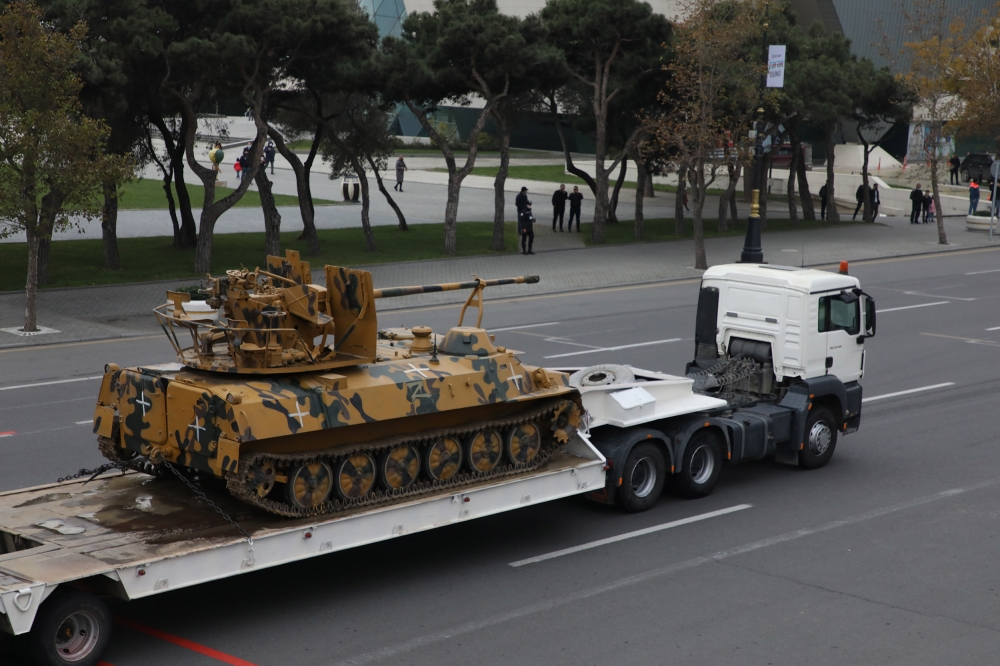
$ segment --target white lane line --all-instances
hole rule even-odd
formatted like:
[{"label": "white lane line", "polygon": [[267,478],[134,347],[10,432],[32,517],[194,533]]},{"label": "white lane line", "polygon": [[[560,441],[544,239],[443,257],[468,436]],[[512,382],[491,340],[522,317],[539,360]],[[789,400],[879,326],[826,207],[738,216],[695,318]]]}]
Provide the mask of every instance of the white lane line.
[{"label": "white lane line", "polygon": [[953,386],[954,382],[948,382],[922,387],[886,394],[864,398],[862,399],[862,403],[878,400],[916,393],[946,387]]},{"label": "white lane line", "polygon": [[975,275],[991,273],[1000,272],[1000,269],[994,269],[990,270],[980,271],[966,273],[965,275],[969,276],[970,275]]},{"label": "white lane line", "polygon": [[75,422],[75,425],[82,425],[86,424],[88,425],[93,423],[93,419],[87,419],[89,420],[79,421]]},{"label": "white lane line", "polygon": [[865,512],[816,526],[793,531],[667,565],[560,596],[550,598],[420,636],[336,662],[333,666],[359,666],[383,660],[399,661],[400,655],[434,644],[451,641],[458,637],[598,597],[608,593],[648,584],[674,574],[785,543],[793,542],[807,537],[858,524],[1000,484],[1000,479],[992,479],[972,485],[951,489]]},{"label": "white lane line", "polygon": [[547,359],[561,358],[607,351],[614,351],[631,348],[669,343],[681,341],[681,338],[674,338],[633,344],[616,346],[612,347],[599,348],[583,351],[573,352],[547,356],[543,357]]},{"label": "white lane line", "polygon": [[543,323],[519,326],[506,327],[502,328],[492,328],[488,330],[491,332],[496,332],[518,330],[531,328],[544,327],[555,325],[557,325],[561,322],[549,322],[547,323]]},{"label": "white lane line", "polygon": [[78,378],[43,382],[29,384],[0,387],[0,391],[37,387],[84,381],[94,380],[103,378],[103,374],[102,376],[95,376]]},{"label": "white lane line", "polygon": [[606,545],[697,522],[751,508],[753,504],[743,504],[670,522],[591,542],[533,557],[509,563],[510,567],[516,568],[599,547]]},{"label": "white lane line", "polygon": [[881,314],[881,313],[918,308],[933,306],[944,304],[947,304],[951,301],[941,301],[937,302],[928,303],[884,309],[878,309],[877,313]]},{"label": "white lane line", "polygon": [[913,291],[907,291],[902,293],[909,295],[931,297],[944,298],[949,300],[968,301],[974,301],[979,299],[977,298],[968,298],[954,297],[938,294],[930,294],[921,292]]},{"label": "white lane line", "polygon": [[985,329],[987,331],[993,331],[1000,330],[1000,327],[994,327]]}]

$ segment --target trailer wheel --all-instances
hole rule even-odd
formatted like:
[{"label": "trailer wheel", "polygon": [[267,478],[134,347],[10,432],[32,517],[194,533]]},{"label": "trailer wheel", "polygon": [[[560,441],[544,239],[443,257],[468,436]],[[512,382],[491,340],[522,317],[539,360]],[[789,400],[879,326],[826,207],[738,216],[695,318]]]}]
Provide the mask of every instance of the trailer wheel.
[{"label": "trailer wheel", "polygon": [[713,430],[702,429],[693,435],[684,451],[679,472],[672,480],[673,489],[682,497],[693,499],[704,497],[711,493],[718,480],[722,465],[722,448],[717,434]]},{"label": "trailer wheel", "polygon": [[619,507],[627,512],[634,513],[645,511],[653,506],[661,494],[666,476],[666,469],[662,452],[655,444],[644,442],[634,447],[626,460],[621,479],[621,485],[617,487],[616,502]]},{"label": "trailer wheel", "polygon": [[28,639],[28,647],[32,662],[38,666],[95,666],[105,650],[111,638],[111,615],[106,603],[96,596],[76,590],[59,588],[40,607]]},{"label": "trailer wheel", "polygon": [[806,424],[806,440],[803,447],[799,452],[799,467],[806,469],[815,469],[825,466],[832,457],[836,446],[838,434],[835,421],[830,411],[824,407],[816,407],[811,411]]}]

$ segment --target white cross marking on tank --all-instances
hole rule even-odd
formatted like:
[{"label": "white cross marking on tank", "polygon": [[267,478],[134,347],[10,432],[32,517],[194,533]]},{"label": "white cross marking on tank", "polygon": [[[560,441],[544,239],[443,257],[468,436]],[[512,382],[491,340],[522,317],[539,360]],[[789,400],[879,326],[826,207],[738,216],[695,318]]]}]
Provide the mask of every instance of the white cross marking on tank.
[{"label": "white cross marking on tank", "polygon": [[198,418],[196,414],[193,423],[189,425],[189,429],[190,428],[196,431],[196,441],[200,441],[200,431],[204,430],[206,427],[198,425]]},{"label": "white cross marking on tank", "polygon": [[508,379],[508,381],[514,381],[515,385],[519,391],[523,391],[521,387],[520,382],[523,378],[521,375],[516,373],[512,364],[510,364],[511,375]]},{"label": "white cross marking on tank", "polygon": [[428,378],[426,374],[423,374],[427,371],[424,369],[415,367],[411,362],[409,370],[404,370],[405,373],[415,372],[419,374],[423,378]]},{"label": "white cross marking on tank", "polygon": [[136,404],[142,405],[143,415],[144,416],[146,415],[147,409],[152,404],[148,401],[145,401],[144,394],[143,390],[140,395],[140,399],[135,401],[135,405]]},{"label": "white cross marking on tank", "polygon": [[294,413],[289,413],[289,417],[294,417],[298,419],[301,427],[305,427],[304,426],[303,416],[310,414],[307,412],[301,412],[301,406],[296,402],[297,411]]}]

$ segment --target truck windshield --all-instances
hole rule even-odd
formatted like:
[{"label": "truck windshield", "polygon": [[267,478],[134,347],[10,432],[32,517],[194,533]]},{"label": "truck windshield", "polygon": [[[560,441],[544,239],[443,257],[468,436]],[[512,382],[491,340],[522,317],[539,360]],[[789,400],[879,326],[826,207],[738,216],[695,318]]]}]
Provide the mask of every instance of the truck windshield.
[{"label": "truck windshield", "polygon": [[819,315],[818,328],[819,332],[843,330],[852,335],[860,334],[860,302],[846,303],[837,296],[824,296],[819,298]]}]

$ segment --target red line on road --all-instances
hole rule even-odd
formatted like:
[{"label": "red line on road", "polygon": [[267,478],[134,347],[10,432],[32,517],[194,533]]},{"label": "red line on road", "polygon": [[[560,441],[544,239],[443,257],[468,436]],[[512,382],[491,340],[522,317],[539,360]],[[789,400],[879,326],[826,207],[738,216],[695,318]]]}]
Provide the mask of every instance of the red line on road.
[{"label": "red line on road", "polygon": [[0,432],[0,437],[7,437],[16,435],[16,431],[2,431],[4,432]]},{"label": "red line on road", "polygon": [[122,617],[116,616],[115,621],[120,625],[193,651],[232,666],[256,666],[255,664],[202,645]]},{"label": "red line on road", "polygon": [[107,662],[103,661],[98,661],[96,666],[113,666],[113,665]]}]

